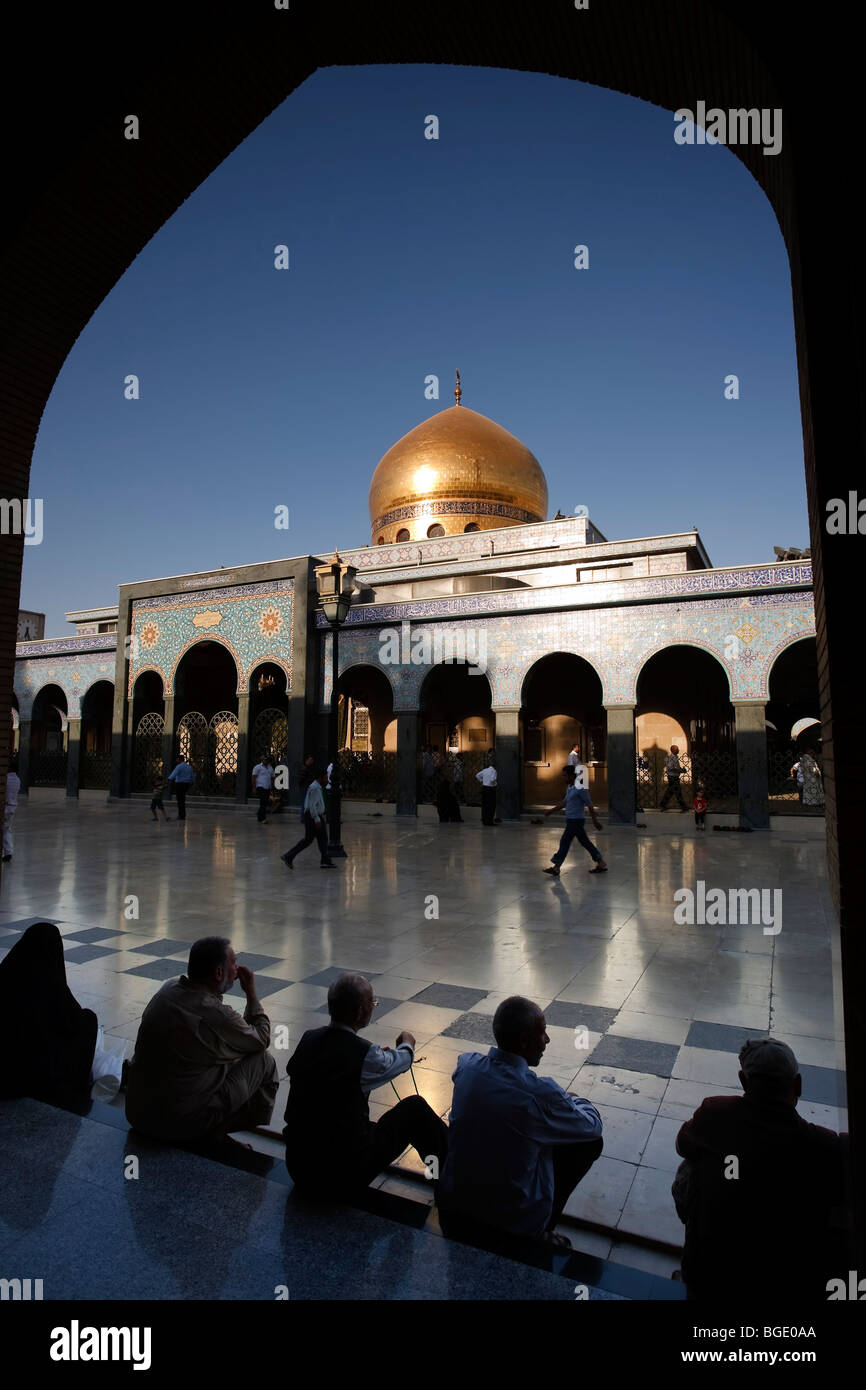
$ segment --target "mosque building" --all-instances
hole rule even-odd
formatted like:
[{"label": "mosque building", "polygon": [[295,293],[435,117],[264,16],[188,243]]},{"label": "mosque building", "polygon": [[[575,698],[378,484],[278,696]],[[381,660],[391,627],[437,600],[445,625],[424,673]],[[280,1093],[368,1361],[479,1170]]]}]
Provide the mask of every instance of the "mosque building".
[{"label": "mosque building", "polygon": [[392,446],[377,465],[370,486],[370,543],[337,552],[121,585],[117,607],[67,613],[75,636],[18,642],[13,711],[22,787],[103,788],[116,798],[149,792],[154,772],[181,751],[195,766],[199,795],[246,801],[252,767],[266,751],[290,768],[290,786],[306,752],[325,752],[332,690],[332,631],[318,600],[317,580],[333,572],[351,603],[338,634],[338,736],[344,795],[395,804],[397,815],[414,815],[437,776],[448,775],[467,804],[481,800],[475,773],[492,757],[498,770],[498,816],[508,820],[559,799],[566,756],[578,744],[593,800],[619,823],[657,805],[664,789],[663,755],[676,743],[685,769],[683,790],[702,783],[713,811],[734,813],[745,826],[767,827],[771,812],[796,809],[798,795],[789,775],[797,734],[819,750],[818,697],[811,565],[808,559],[714,568],[697,532],[608,541],[586,513],[549,516],[544,469],[528,448],[501,425],[462,404],[459,376],[453,405],[429,417]]}]

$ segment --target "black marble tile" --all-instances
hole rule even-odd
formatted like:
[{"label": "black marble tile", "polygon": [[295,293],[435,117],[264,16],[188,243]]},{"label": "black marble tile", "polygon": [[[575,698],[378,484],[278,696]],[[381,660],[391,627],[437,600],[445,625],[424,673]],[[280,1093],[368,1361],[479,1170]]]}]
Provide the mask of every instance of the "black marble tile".
[{"label": "black marble tile", "polygon": [[371,982],[376,978],[376,974],[372,974],[361,970],[333,966],[324,969],[302,980],[302,983],[324,986],[328,987],[343,974],[362,974]]},{"label": "black marble tile", "polygon": [[95,927],[91,928],[75,929],[63,933],[64,942],[72,940],[87,944],[94,944],[106,939],[121,936],[127,933],[118,929],[111,929]]},{"label": "black marble tile", "polygon": [[48,922],[55,925],[59,925],[57,919],[46,917],[30,917],[22,919],[17,919],[13,921],[6,921],[0,924],[0,930],[5,931],[13,931],[20,935],[30,926],[42,922]]},{"label": "black marble tile", "polygon": [[846,1081],[844,1072],[833,1069],[800,1064],[800,1072],[802,1079],[802,1100],[814,1103],[843,1108],[847,1107]]},{"label": "black marble tile", "polygon": [[495,1045],[495,1041],[492,1030],[492,1015],[471,1012],[467,1012],[455,1020],[446,1029],[442,1030],[442,1036],[452,1037],[490,1046]]},{"label": "black marble tile", "polygon": [[[373,1013],[371,1022],[376,1023],[382,1020],[384,1016],[407,1001],[398,999],[390,999],[382,997],[379,1002]],[[325,1002],[313,1011],[321,1014],[328,1015],[328,1006]]]},{"label": "black marble tile", "polygon": [[547,1025],[570,1027],[583,1026],[591,1032],[605,1033],[619,1013],[618,1009],[555,1000],[544,1010]]},{"label": "black marble tile", "polygon": [[245,951],[237,951],[236,955],[238,963],[243,965],[254,971],[265,970],[270,966],[280,963],[282,958],[268,956]]},{"label": "black marble tile", "polygon": [[77,964],[83,964],[113,954],[118,954],[117,948],[110,948],[93,945],[83,944],[64,951],[65,960]]},{"label": "black marble tile", "polygon": [[132,976],[140,976],[156,980],[163,981],[173,978],[178,978],[185,973],[185,967],[182,961],[164,959],[156,959],[119,973],[126,973]]},{"label": "black marble tile", "polygon": [[[255,978],[255,986],[257,994],[260,1000],[291,985],[294,981],[277,977],[272,977],[262,974],[257,974]],[[237,980],[224,997],[235,999],[244,997]]]},{"label": "black marble tile", "polygon": [[156,957],[164,957],[172,955],[184,955],[187,959],[192,942],[163,938],[141,946],[130,947],[131,952]]},{"label": "black marble tile", "polygon": [[680,1049],[678,1045],[662,1043],[607,1034],[599,1043],[587,1059],[587,1064],[617,1067],[630,1071],[663,1077],[670,1077]]},{"label": "black marble tile", "polygon": [[749,1029],[730,1025],[694,1020],[691,1024],[684,1045],[686,1046],[719,1051],[738,1053],[744,1042],[750,1039],[767,1037],[766,1031]]},{"label": "black marble tile", "polygon": [[470,1010],[488,994],[488,990],[435,983],[426,987],[416,995],[412,996],[409,1002],[418,1003],[439,1007]]}]

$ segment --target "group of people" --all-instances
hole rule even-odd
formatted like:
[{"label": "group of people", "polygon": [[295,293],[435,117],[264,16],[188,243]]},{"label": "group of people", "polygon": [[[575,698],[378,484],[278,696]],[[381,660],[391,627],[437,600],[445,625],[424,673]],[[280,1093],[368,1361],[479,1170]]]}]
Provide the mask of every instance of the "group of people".
[{"label": "group of people", "polygon": [[[529,999],[514,995],[500,1003],[491,1022],[495,1046],[457,1057],[448,1125],[419,1093],[398,1101],[377,1123],[370,1120],[369,1095],[413,1067],[417,1040],[405,1029],[388,1048],[361,1037],[378,1003],[366,977],[344,973],[328,989],[329,1023],[304,1033],[287,1062],[289,1089],[284,1118],[285,1163],[297,1189],[322,1201],[352,1201],[411,1144],[430,1176],[445,1234],[518,1254],[528,1240],[569,1247],[569,1239],[555,1228],[571,1195],[603,1151],[603,1123],[595,1104],[536,1072],[549,1041],[543,1009]],[[682,1273],[691,1299],[729,1299],[752,1280],[764,1295],[826,1298],[827,1281],[845,1271],[846,1137],[807,1122],[796,1111],[803,1081],[792,1048],[774,1038],[752,1038],[739,1050],[741,1096],[709,1097],[679,1129],[675,1148],[682,1159],[671,1192],[685,1230]],[[126,1116],[132,1128],[154,1139],[210,1152],[239,1143],[232,1136],[270,1123],[279,1083],[278,1065],[270,1049],[270,1021],[257,996],[254,973],[238,961],[229,939],[211,935],[192,944],[186,974],[163,983],[144,1010],[125,1080]],[[29,1038],[28,1047],[5,1051],[0,1066],[0,1097],[29,1096],[79,1111],[88,1097],[94,1072],[98,1025],[94,1012],[80,1007],[67,986],[62,938],[53,923],[31,925],[0,963],[0,983],[14,1035]],[[242,1017],[223,998],[237,979],[246,999]]]},{"label": "group of people", "polygon": [[[389,1048],[359,1036],[371,1021],[378,1001],[366,977],[344,973],[328,990],[329,1024],[305,1032],[288,1060],[289,1093],[283,1120],[287,1168],[298,1190],[323,1199],[352,1200],[411,1144],[433,1178],[442,1221],[454,1235],[483,1230],[565,1243],[553,1230],[570,1195],[602,1151],[602,1121],[593,1104],[534,1072],[549,1041],[541,1008],[518,995],[500,1003],[492,1023],[496,1044],[487,1055],[468,1053],[457,1059],[449,1127],[419,1094],[400,1100],[376,1123],[369,1118],[369,1094],[412,1068],[417,1040],[404,1029]],[[126,1082],[126,1115],[132,1127],[153,1138],[178,1143],[224,1145],[236,1142],[229,1136],[270,1122],[279,1082],[277,1063],[269,1050],[270,1022],[257,997],[253,972],[239,963],[228,938],[209,937],[192,945],[186,975],[162,985],[143,1013]],[[236,979],[247,998],[242,1017],[223,1000]]]}]

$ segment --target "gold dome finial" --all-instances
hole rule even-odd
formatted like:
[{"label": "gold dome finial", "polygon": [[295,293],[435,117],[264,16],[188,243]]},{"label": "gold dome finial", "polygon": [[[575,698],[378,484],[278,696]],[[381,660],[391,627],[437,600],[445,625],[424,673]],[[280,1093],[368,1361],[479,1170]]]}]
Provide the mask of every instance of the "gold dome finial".
[{"label": "gold dome finial", "polygon": [[456,373],[456,385],[454,393],[456,404],[460,405],[462,393],[460,381],[460,373],[458,369]]}]

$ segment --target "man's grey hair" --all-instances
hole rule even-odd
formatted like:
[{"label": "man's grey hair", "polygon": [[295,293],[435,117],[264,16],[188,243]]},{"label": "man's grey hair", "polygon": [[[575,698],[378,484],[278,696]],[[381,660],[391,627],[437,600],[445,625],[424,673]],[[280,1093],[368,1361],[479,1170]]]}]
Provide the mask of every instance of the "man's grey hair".
[{"label": "man's grey hair", "polygon": [[327,1001],[329,1013],[333,1022],[353,1024],[364,1001],[367,991],[370,987],[368,980],[363,975],[346,973],[342,975],[329,986]]},{"label": "man's grey hair", "polygon": [[510,996],[499,1005],[493,1019],[493,1033],[497,1045],[507,1051],[513,1051],[523,1038],[533,1033],[537,1019],[542,1012],[538,1005],[523,996]]},{"label": "man's grey hair", "polygon": [[209,978],[214,969],[226,964],[231,939],[218,936],[211,936],[195,941],[190,950],[187,970],[187,974],[190,980],[201,980]]}]

